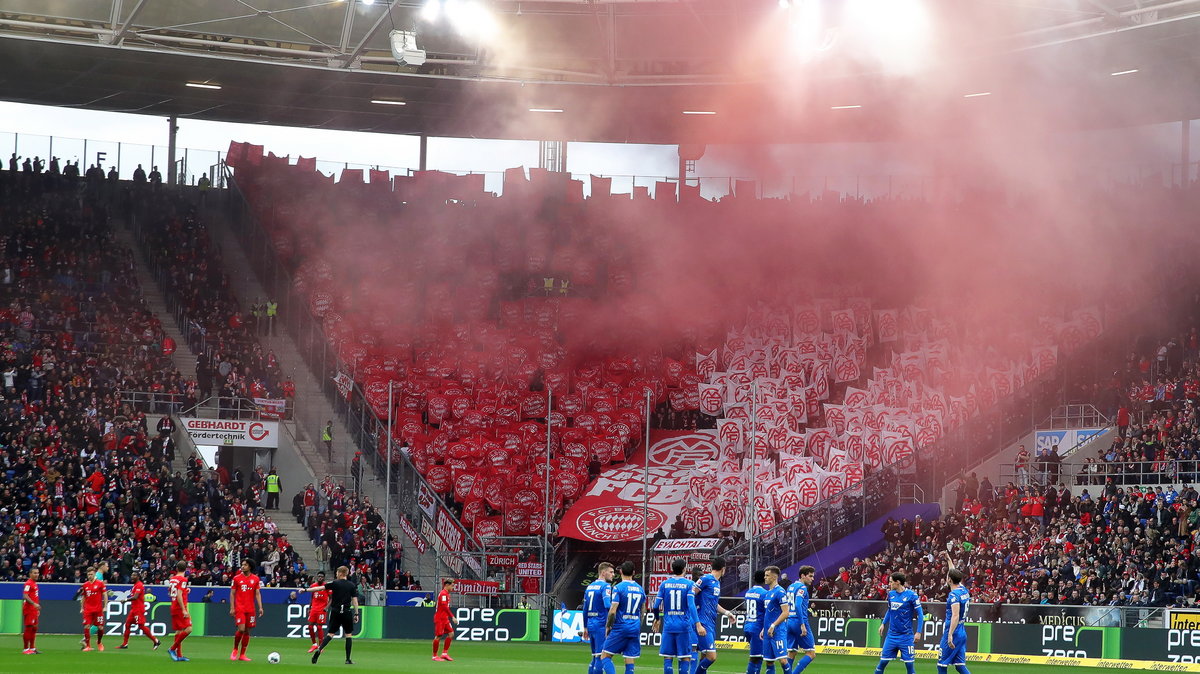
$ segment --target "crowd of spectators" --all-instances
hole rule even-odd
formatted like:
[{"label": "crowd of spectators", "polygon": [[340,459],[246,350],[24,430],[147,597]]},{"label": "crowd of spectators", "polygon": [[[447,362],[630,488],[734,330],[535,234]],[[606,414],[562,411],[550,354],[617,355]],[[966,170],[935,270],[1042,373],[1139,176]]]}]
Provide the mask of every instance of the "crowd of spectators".
[{"label": "crowd of spectators", "polygon": [[1143,606],[1195,606],[1200,577],[1200,555],[1194,554],[1200,539],[1200,496],[1194,488],[1145,490],[1119,487],[1111,481],[1092,494],[1086,489],[1077,497],[1061,485],[1041,492],[1030,486],[1023,490],[1011,483],[996,491],[984,484],[974,499],[967,495],[960,508],[933,521],[890,519],[881,527],[887,549],[874,557],[859,560],[818,583],[817,597],[848,599],[880,599],[886,596],[888,575],[895,571],[907,572],[910,586],[926,600],[937,596],[944,584],[944,563],[938,557],[948,549],[959,567],[966,570],[973,601],[990,603]]},{"label": "crowd of spectators", "polygon": [[214,247],[209,230],[193,203],[168,193],[148,196],[145,208],[138,209],[139,224],[147,259],[155,270],[171,303],[181,311],[186,321],[186,335],[190,349],[197,354],[197,376],[201,398],[218,395],[224,398],[292,398],[295,392],[291,379],[284,376],[275,353],[263,347],[256,334],[262,332],[259,324],[267,322],[257,301],[250,312],[244,309],[233,291],[219,251]]},{"label": "crowd of spectators", "polygon": [[180,559],[192,561],[194,584],[225,583],[245,555],[253,559],[272,584],[297,584],[304,567],[259,504],[256,493],[232,489],[209,471],[173,472],[170,433],[149,430],[147,416],[121,400],[120,390],[163,390],[194,397],[195,382],[185,381],[164,352],[165,336],[157,319],[146,309],[133,270],[132,252],[115,244],[105,209],[95,201],[52,192],[11,195],[0,204],[0,285],[4,309],[0,311],[0,465],[5,479],[0,491],[0,580],[20,579],[36,565],[45,581],[79,582],[84,567],[108,560],[113,580],[124,581],[136,570],[149,582],[164,582]]},{"label": "crowd of spectators", "polygon": [[298,522],[303,524],[317,550],[318,569],[324,570],[344,565],[360,578],[365,587],[383,588],[384,558],[389,557],[387,589],[421,589],[419,581],[402,569],[403,555],[400,543],[393,534],[390,546],[385,543],[384,518],[369,498],[326,476],[318,485],[309,484],[294,497],[292,512]]},{"label": "crowd of spectators", "polygon": [[1200,296],[1196,296],[1181,312],[1184,326],[1171,336],[1160,340],[1143,339],[1127,357],[1123,369],[1114,371],[1109,389],[1116,393],[1114,420],[1118,433],[1111,445],[1098,451],[1096,456],[1086,458],[1076,477],[1076,484],[1098,485],[1110,480],[1121,486],[1164,483],[1195,483],[1200,476],[1200,422],[1196,408],[1200,397],[1200,335],[1194,325],[1200,322]]}]

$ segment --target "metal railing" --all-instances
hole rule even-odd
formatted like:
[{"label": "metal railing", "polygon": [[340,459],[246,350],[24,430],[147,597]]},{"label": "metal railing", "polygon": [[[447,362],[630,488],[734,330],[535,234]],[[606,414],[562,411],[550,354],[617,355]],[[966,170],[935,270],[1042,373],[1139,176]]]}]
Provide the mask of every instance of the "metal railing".
[{"label": "metal railing", "polygon": [[1010,481],[1019,486],[1047,486],[1054,484],[1085,486],[1103,486],[1111,479],[1116,486],[1148,486],[1196,483],[1200,478],[1200,459],[1175,459],[1171,458],[1153,461],[1107,461],[1099,460],[1095,462],[1065,465],[1056,471],[1052,466],[1043,466],[1033,462],[1024,470],[1018,470],[1015,464],[1001,464],[1000,485]]},{"label": "metal railing", "polygon": [[[140,164],[148,175],[154,166],[159,166],[165,184],[168,176],[167,166],[169,147],[160,145],[97,140],[0,131],[0,150],[3,154],[4,165],[0,169],[8,169],[8,155],[15,152],[20,159],[39,157],[49,165],[50,157],[59,157],[62,163],[78,161],[81,177],[92,164],[100,164],[106,173],[111,168],[116,168],[120,180],[129,181]],[[179,183],[195,185],[201,175],[207,175],[216,187],[215,176],[204,169],[220,163],[225,156],[225,151],[178,147],[176,151],[178,165],[182,168]]]},{"label": "metal railing", "polygon": [[127,390],[123,389],[118,391],[119,400],[123,404],[129,404],[134,410],[151,414],[182,415],[185,408],[193,408],[197,403],[194,396],[183,393]]},{"label": "metal railing", "polygon": [[1046,430],[1055,430],[1108,427],[1111,423],[1110,419],[1092,404],[1088,403],[1061,405],[1055,408],[1041,429]]}]

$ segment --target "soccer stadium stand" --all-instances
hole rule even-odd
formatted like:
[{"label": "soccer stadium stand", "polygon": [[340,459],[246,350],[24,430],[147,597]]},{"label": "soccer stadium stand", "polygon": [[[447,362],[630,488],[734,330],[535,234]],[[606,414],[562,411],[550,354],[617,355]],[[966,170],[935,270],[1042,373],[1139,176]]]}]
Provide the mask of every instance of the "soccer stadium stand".
[{"label": "soccer stadium stand", "polygon": [[[176,195],[164,193],[146,196],[139,213],[138,232],[156,279],[163,285],[176,321],[188,327],[187,344],[197,355],[198,397],[203,400],[214,394],[225,401],[280,397],[289,401],[295,393],[273,351],[264,349],[259,336],[268,331],[265,314],[256,318],[245,311],[231,287],[222,256],[214,244],[207,224],[193,201]],[[382,586],[384,543],[381,514],[359,490],[348,488],[327,476],[317,485],[297,491],[300,498],[311,502],[311,511],[302,506],[296,520],[303,525],[315,549],[328,542],[331,556],[323,562],[331,569],[346,563],[371,587]],[[402,547],[393,535],[389,589],[400,588]]]},{"label": "soccer stadium stand", "polygon": [[[626,230],[619,217],[673,216],[647,202],[604,202],[602,181],[593,181],[593,199],[583,202],[581,183],[542,172],[507,176],[505,195],[483,210],[480,178],[427,172],[395,180],[395,186],[347,170],[336,185],[305,159],[294,165],[255,146],[234,143],[229,151],[237,182],[292,280],[291,290],[321,327],[356,404],[388,419],[388,382],[396,382],[396,435],[415,466],[469,528],[481,535],[536,535],[542,533],[547,419],[553,428],[549,520],[557,521],[604,467],[625,462],[639,445],[647,395],[652,399],[652,425],[674,429],[717,428],[721,452],[693,470],[690,500],[667,512],[661,525],[697,536],[742,529],[747,488],[738,461],[749,444],[763,463],[757,500],[759,531],[846,491],[854,497],[865,476],[891,465],[910,470],[945,433],[1013,396],[1029,396],[1026,387],[1054,370],[1060,355],[1075,352],[1102,332],[1102,309],[1084,306],[1060,317],[1031,315],[1024,330],[1015,322],[1001,338],[975,337],[995,329],[941,297],[924,306],[890,304],[886,292],[853,279],[842,285],[816,279],[811,287],[780,289],[782,298],[805,297],[801,304],[765,296],[728,335],[689,321],[689,312],[646,301],[647,284],[674,268],[645,270],[636,232]],[[863,205],[789,204],[818,222],[856,219]],[[729,217],[782,216],[771,203],[743,203]],[[513,223],[520,207],[541,203],[544,208],[534,222]],[[680,324],[664,336],[657,310],[668,311]],[[863,265],[886,248],[858,242]],[[913,206],[897,201],[872,206],[906,215]],[[388,289],[364,282],[372,278],[391,278]],[[386,219],[392,206],[404,209],[398,221]],[[679,209],[715,207],[695,200]]]},{"label": "soccer stadium stand", "polygon": [[1200,573],[1200,559],[1191,553],[1200,535],[1199,493],[1193,488],[1151,493],[1109,485],[1075,497],[1063,487],[1043,492],[1030,486],[1023,492],[1012,483],[999,490],[983,489],[976,498],[968,498],[961,509],[931,522],[889,520],[881,531],[887,542],[886,552],[853,563],[818,584],[818,596],[828,598],[882,598],[886,595],[888,574],[901,569],[909,574],[909,584],[926,598],[934,598],[944,585],[941,552],[949,549],[959,564],[971,570],[973,599],[990,603],[1158,606],[1193,606]]},{"label": "soccer stadium stand", "polygon": [[262,509],[257,493],[232,491],[211,475],[173,469],[165,436],[150,437],[147,414],[120,403],[119,390],[164,391],[194,402],[194,382],[185,382],[163,353],[163,333],[158,319],[145,310],[133,272],[132,252],[114,243],[108,213],[100,200],[78,201],[73,191],[33,190],[9,196],[0,207],[3,222],[4,310],[0,312],[0,332],[3,336],[3,434],[5,484],[0,495],[0,523],[11,535],[4,540],[0,576],[11,581],[36,564],[47,581],[79,581],[84,566],[110,559],[115,578],[124,580],[136,569],[149,581],[163,582],[178,558],[195,562],[197,584],[224,582],[246,555],[257,565],[277,561],[263,569],[272,584],[297,584],[300,567],[288,543]]}]

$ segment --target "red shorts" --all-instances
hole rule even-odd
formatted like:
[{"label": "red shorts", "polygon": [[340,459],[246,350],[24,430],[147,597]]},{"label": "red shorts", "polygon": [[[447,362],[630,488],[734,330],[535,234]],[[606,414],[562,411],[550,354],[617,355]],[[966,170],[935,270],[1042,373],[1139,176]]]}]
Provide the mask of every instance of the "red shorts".
[{"label": "red shorts", "polygon": [[83,615],[83,625],[90,625],[103,626],[104,622],[103,618],[104,614],[103,611],[85,611]]},{"label": "red shorts", "polygon": [[37,627],[40,615],[38,611],[34,610],[23,610],[23,624],[28,627]]},{"label": "red shorts", "polygon": [[252,628],[256,626],[256,611],[236,611],[234,616],[236,625],[240,626],[245,625],[248,627]]},{"label": "red shorts", "polygon": [[435,617],[434,626],[434,631],[435,635],[444,635],[454,632],[450,621],[448,617]]},{"label": "red shorts", "polygon": [[311,624],[325,624],[327,621],[327,614],[323,611],[319,612],[310,612],[308,622]]},{"label": "red shorts", "polygon": [[145,616],[144,611],[131,611],[128,615],[125,624],[128,625],[138,625],[145,626]]},{"label": "red shorts", "polygon": [[172,630],[178,632],[192,627],[192,623],[190,615],[186,617],[180,613],[172,612],[171,616],[172,620]]}]

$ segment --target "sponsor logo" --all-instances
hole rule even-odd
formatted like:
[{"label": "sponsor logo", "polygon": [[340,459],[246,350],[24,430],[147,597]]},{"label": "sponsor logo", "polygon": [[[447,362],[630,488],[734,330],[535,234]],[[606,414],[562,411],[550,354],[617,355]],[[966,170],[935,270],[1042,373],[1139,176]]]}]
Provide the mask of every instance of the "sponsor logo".
[{"label": "sponsor logo", "polygon": [[530,610],[475,608],[460,607],[454,612],[457,622],[455,639],[460,641],[491,642],[524,641],[539,641],[538,625],[539,621],[539,612]]},{"label": "sponsor logo", "polygon": [[554,613],[552,625],[552,642],[582,642],[582,631],[584,627],[583,611],[576,611],[561,610]]},{"label": "sponsor logo", "polygon": [[269,435],[269,431],[264,426],[261,422],[255,422],[249,425],[248,433],[251,438],[256,441],[261,441]]}]

